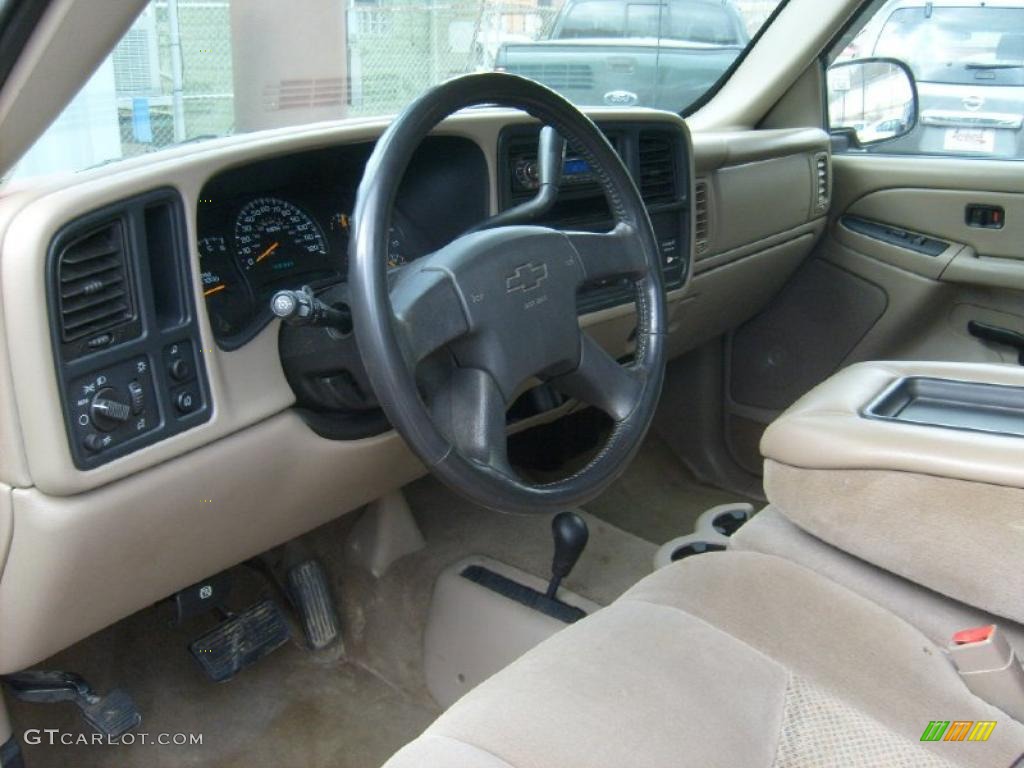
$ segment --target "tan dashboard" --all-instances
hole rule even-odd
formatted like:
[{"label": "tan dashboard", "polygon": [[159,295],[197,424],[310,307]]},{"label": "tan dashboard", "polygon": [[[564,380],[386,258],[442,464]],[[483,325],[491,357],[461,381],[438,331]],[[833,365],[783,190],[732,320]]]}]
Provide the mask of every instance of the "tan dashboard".
[{"label": "tan dashboard", "polygon": [[[425,470],[394,433],[356,440],[331,440],[318,436],[291,410],[296,398],[281,368],[277,322],[270,323],[244,345],[230,351],[219,348],[203,302],[196,213],[204,185],[217,173],[263,158],[375,139],[386,125],[379,121],[350,121],[211,141],[4,193],[0,200],[0,323],[0,653],[0,673],[21,669],[188,584],[296,536],[411,481]],[[78,469],[69,448],[47,308],[46,254],[55,235],[71,220],[104,206],[163,187],[174,190],[182,199],[198,325],[197,349],[208,380],[209,419],[92,469]],[[677,355],[743,322],[763,307],[810,250],[823,229],[831,190],[826,135],[819,131],[770,131],[697,137],[689,157],[686,221],[690,241],[680,245],[693,267],[670,293],[671,351]],[[476,110],[450,118],[435,133],[469,139],[481,148],[490,178],[489,211],[500,208],[499,136],[506,127],[530,122],[524,115],[501,110]],[[586,314],[580,322],[618,357],[630,351],[634,319],[631,304]],[[604,125],[628,122],[669,126],[688,136],[685,123],[676,115],[642,110],[596,110],[592,116]]]}]

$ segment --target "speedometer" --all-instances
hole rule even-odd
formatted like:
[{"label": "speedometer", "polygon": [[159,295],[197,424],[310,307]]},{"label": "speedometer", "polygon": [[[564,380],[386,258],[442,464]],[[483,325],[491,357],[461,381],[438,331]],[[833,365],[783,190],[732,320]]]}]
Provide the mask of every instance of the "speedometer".
[{"label": "speedometer", "polygon": [[256,283],[263,284],[273,282],[277,276],[308,270],[308,267],[318,267],[324,263],[328,249],[323,232],[310,216],[292,203],[276,197],[261,197],[248,202],[238,213],[235,225],[235,248],[240,265],[246,271],[253,274]]}]

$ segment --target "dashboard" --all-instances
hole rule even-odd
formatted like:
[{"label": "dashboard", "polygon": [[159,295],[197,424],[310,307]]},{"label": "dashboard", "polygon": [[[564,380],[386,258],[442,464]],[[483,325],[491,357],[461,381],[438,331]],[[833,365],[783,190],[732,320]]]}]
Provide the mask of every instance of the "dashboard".
[{"label": "dashboard", "polygon": [[[347,252],[354,198],[373,144],[361,143],[286,155],[223,171],[210,179],[201,191],[197,211],[198,248],[204,299],[218,347],[229,351],[245,345],[270,322],[269,300],[275,291],[309,286],[319,293],[346,282]],[[477,144],[461,137],[429,137],[415,154],[398,193],[389,230],[388,267],[393,270],[446,244],[488,216],[489,185],[486,159]],[[683,284],[688,266],[683,244],[687,242],[688,166],[685,143],[679,132],[645,123],[617,123],[604,131],[631,170],[649,209],[662,251],[667,287],[673,289]],[[612,226],[608,204],[592,170],[570,147],[564,165],[562,185],[557,202],[537,223],[558,228],[601,230]],[[504,210],[527,201],[536,193],[536,148],[540,129],[534,125],[509,126],[499,137],[499,207]],[[633,296],[628,285],[587,285],[578,300],[580,314],[628,302]],[[343,300],[344,291],[331,293]]]},{"label": "dashboard", "polygon": [[[28,668],[79,639],[175,591],[386,495],[423,475],[425,469],[397,434],[383,426],[326,439],[300,412],[305,407],[288,372],[300,351],[325,367],[316,374],[332,381],[360,363],[354,339],[329,338],[329,330],[267,323],[267,292],[314,282],[320,296],[345,293],[347,234],[338,215],[350,213],[371,146],[387,127],[386,120],[353,120],[250,134],[175,148],[32,186],[0,198],[4,318],[0,350],[9,362],[0,395],[0,473],[8,490],[0,506],[0,571],[0,673]],[[695,146],[679,116],[651,111],[602,109],[591,113],[625,160],[644,196],[661,246],[669,292],[668,332],[675,356],[740,323],[765,305],[809,251],[826,222],[815,207],[816,156],[828,150],[828,135],[818,130],[700,134]],[[486,216],[530,198],[537,126],[519,112],[483,108],[462,112],[445,122],[414,159],[397,201],[398,257],[410,259],[432,251]],[[588,286],[576,299],[588,334],[617,359],[628,358],[635,346],[635,314],[623,285]],[[607,225],[607,208],[580,158],[572,156],[565,187],[541,223],[568,228],[600,228]],[[552,421],[572,409],[539,399],[514,429]],[[804,218],[795,222],[781,215],[805,199]],[[698,260],[690,261],[695,238],[707,242]],[[294,250],[290,259],[278,233],[287,234]],[[255,258],[276,242],[280,244],[256,266]],[[339,397],[331,415],[353,405]],[[332,360],[328,351],[344,351],[346,360]]]},{"label": "dashboard", "polygon": [[[362,143],[324,148],[270,159],[224,171],[210,179],[201,191],[197,211],[198,247],[203,294],[218,347],[227,350],[237,349],[253,338],[270,322],[269,300],[275,291],[309,285],[316,290],[346,282],[348,241],[355,195],[373,144]],[[394,269],[435,250],[487,216],[488,180],[486,161],[478,146],[465,138],[429,137],[414,156],[399,192],[389,230],[388,267]]]}]

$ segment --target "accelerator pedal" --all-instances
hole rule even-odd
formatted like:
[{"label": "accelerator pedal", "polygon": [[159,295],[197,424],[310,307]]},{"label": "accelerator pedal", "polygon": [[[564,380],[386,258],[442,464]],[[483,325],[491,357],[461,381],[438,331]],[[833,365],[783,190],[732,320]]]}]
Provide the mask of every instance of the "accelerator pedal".
[{"label": "accelerator pedal", "polygon": [[289,569],[287,573],[287,586],[289,595],[300,618],[309,647],[313,650],[318,651],[328,648],[340,638],[340,622],[325,569],[320,561],[315,559],[307,559]]},{"label": "accelerator pedal", "polygon": [[230,679],[243,669],[253,664],[286,643],[290,637],[290,631],[280,608],[272,600],[266,599],[237,614],[230,614],[214,629],[190,644],[189,649],[207,676],[215,682],[222,682]]},{"label": "accelerator pedal", "polygon": [[73,702],[79,709],[85,720],[98,732],[110,739],[116,739],[139,725],[142,718],[131,696],[122,689],[112,689],[105,695],[98,695],[83,678],[73,673],[57,671],[26,671],[3,677],[3,681],[14,697],[23,701],[35,703],[53,703],[65,701]]}]

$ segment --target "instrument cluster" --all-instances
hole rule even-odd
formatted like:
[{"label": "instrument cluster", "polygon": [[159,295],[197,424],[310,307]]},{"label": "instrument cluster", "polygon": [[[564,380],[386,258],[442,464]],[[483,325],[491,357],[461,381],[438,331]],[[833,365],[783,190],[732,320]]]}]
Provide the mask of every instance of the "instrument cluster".
[{"label": "instrument cluster", "polygon": [[[204,185],[197,214],[198,249],[205,302],[217,343],[224,349],[236,349],[252,339],[272,318],[268,304],[275,291],[311,285],[316,291],[346,281],[349,234],[356,190],[372,147],[368,144],[355,144],[273,158],[222,172]],[[411,260],[434,250],[486,215],[481,203],[487,196],[472,187],[486,184],[486,167],[476,168],[478,148],[462,139],[438,138],[424,143],[445,144],[448,162],[437,152],[417,152],[404,181],[390,221],[387,266],[395,270]],[[451,186],[450,174],[468,163],[474,166],[472,182]]]}]

